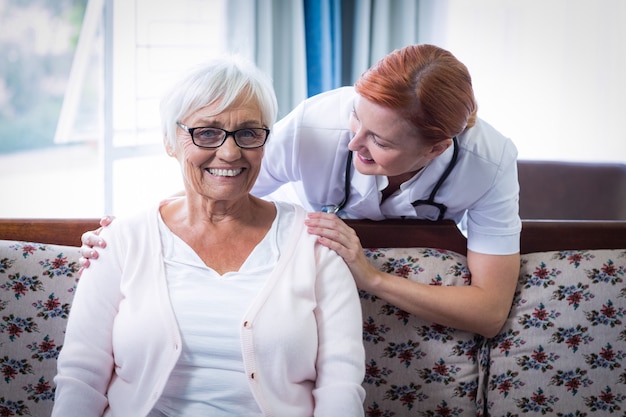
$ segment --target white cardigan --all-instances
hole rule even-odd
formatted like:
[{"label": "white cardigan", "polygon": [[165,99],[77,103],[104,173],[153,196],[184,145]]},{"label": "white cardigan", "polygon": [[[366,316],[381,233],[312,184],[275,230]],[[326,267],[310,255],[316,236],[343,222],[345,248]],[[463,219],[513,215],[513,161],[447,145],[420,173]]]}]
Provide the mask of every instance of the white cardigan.
[{"label": "white cardigan", "polygon": [[[159,397],[180,354],[181,336],[169,301],[158,227],[158,209],[154,208],[127,219],[118,219],[101,232],[108,244],[98,260],[83,273],[73,302],[65,340],[58,362],[57,386],[53,416],[147,416]],[[336,253],[316,243],[304,226],[304,211],[298,206],[291,234],[276,267],[241,322],[241,337],[244,365],[254,397],[265,416],[363,416],[364,391],[361,385],[364,374],[361,309],[355,284],[345,263]]]}]

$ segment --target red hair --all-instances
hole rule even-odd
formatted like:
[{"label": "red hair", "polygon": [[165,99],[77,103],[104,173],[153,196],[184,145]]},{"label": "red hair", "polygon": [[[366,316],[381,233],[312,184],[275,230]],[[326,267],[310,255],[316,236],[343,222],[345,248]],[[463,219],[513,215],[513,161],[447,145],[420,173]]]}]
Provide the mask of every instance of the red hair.
[{"label": "red hair", "polygon": [[422,44],[409,46],[392,52],[363,74],[355,84],[356,91],[367,100],[398,112],[416,128],[420,136],[429,142],[434,143],[454,137],[475,124],[477,108],[471,81],[471,77],[466,67],[449,52],[433,45]]}]

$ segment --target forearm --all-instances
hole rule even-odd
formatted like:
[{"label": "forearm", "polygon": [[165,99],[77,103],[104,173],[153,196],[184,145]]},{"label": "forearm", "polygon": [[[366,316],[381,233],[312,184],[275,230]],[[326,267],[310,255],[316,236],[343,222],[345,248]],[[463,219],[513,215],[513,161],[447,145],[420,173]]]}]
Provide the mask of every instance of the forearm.
[{"label": "forearm", "polygon": [[408,312],[417,315],[423,320],[430,321],[446,326],[469,331],[489,337],[495,336],[505,322],[510,309],[519,271],[519,255],[494,256],[477,254],[468,252],[468,265],[473,278],[470,286],[436,286],[416,282],[394,275],[379,271],[372,267],[368,272],[370,279],[360,281],[368,286],[363,289]]},{"label": "forearm", "polygon": [[430,321],[445,326],[469,331],[480,334],[484,334],[493,328],[501,325],[501,314],[494,313],[495,307],[490,304],[489,296],[482,289],[469,286],[438,286],[414,282],[402,277],[381,272],[380,284],[368,291],[389,303],[426,321]]}]

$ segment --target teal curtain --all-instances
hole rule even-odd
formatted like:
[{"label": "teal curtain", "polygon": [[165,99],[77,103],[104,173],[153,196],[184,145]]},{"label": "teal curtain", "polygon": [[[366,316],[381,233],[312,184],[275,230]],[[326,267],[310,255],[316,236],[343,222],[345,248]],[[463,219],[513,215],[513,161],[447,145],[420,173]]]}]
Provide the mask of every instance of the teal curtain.
[{"label": "teal curtain", "polygon": [[341,0],[304,0],[306,53],[307,65],[307,92],[310,96],[339,87],[341,83],[342,45],[341,22]]},{"label": "teal curtain", "polygon": [[419,15],[419,0],[303,0],[304,8],[307,85],[307,94],[311,96],[344,85],[352,85],[364,71],[389,52],[418,41]]}]

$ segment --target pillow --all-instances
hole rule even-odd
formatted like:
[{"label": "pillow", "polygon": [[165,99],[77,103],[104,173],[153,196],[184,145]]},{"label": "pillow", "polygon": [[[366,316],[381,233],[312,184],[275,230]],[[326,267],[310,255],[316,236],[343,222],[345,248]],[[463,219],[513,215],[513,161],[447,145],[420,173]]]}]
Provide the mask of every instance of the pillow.
[{"label": "pillow", "polygon": [[0,397],[0,416],[22,415],[45,416],[51,415],[54,394],[53,379],[56,374],[56,359],[63,344],[65,328],[78,275],[79,247],[72,247],[0,240],[0,356],[0,367],[2,374]]},{"label": "pillow", "polygon": [[[363,385],[366,391],[365,416],[448,415],[475,415],[482,406],[482,401],[477,401],[478,374],[477,353],[481,345],[482,337],[422,320],[364,291],[360,291],[363,316],[363,333],[366,356],[366,375]],[[465,257],[457,253],[442,250],[421,248],[364,249],[369,261],[380,270],[414,281],[430,285],[468,285],[470,279]]]},{"label": "pillow", "polygon": [[566,416],[603,416],[614,413],[622,415],[626,409],[626,305],[626,250],[594,250],[535,253],[522,256],[521,272],[511,312],[504,327],[498,336],[488,341],[490,352],[489,378],[486,389],[487,407],[491,416],[516,416],[524,414]]}]

